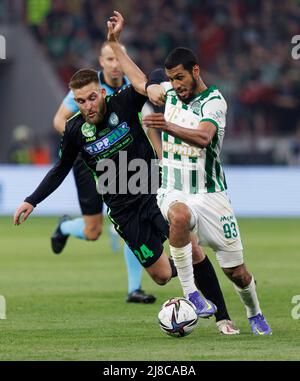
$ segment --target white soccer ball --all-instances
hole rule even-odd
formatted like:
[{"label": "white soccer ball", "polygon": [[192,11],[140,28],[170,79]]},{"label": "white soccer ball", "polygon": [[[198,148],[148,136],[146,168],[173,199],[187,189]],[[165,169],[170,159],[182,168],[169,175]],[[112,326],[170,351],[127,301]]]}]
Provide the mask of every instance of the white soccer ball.
[{"label": "white soccer ball", "polygon": [[159,325],[163,332],[171,336],[176,337],[181,337],[189,335],[197,325],[198,321],[198,317],[196,313],[194,305],[188,300],[182,297],[176,297],[166,301],[162,306],[159,312],[158,317]]}]

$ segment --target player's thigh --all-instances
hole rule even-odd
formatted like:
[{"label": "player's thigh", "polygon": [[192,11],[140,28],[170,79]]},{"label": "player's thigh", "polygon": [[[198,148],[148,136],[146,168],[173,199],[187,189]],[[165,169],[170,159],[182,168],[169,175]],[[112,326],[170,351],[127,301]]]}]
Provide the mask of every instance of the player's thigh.
[{"label": "player's thigh", "polygon": [[237,265],[241,264],[243,259],[242,256],[243,248],[237,221],[229,200],[225,192],[217,192],[219,193],[205,194],[202,199],[197,210],[198,217],[197,222],[197,234],[200,244],[210,246],[216,253],[217,259],[221,266],[222,267],[231,267],[232,264]]},{"label": "player's thigh", "polygon": [[159,231],[154,228],[151,223],[145,225],[137,224],[132,221],[123,228],[121,235],[122,237],[133,252],[140,263],[145,269],[153,265],[161,256],[163,252],[163,243],[166,237],[162,235]]},{"label": "player's thigh", "polygon": [[112,221],[116,227],[116,229],[135,255],[143,267],[147,268],[154,264],[159,259],[163,252],[163,244],[167,238],[168,232],[168,226],[163,218],[157,205],[155,196],[148,198],[141,203],[136,204],[129,209],[112,217]]}]

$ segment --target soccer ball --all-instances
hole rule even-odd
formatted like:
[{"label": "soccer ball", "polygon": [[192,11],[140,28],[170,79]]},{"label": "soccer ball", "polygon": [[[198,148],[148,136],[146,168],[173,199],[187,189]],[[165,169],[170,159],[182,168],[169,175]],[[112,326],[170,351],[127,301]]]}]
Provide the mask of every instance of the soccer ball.
[{"label": "soccer ball", "polygon": [[160,310],[158,315],[158,319],[159,325],[163,332],[171,336],[176,337],[181,337],[189,335],[197,325],[198,321],[198,317],[196,313],[194,305],[188,300],[184,298],[180,297],[176,297],[166,301],[162,306]]}]

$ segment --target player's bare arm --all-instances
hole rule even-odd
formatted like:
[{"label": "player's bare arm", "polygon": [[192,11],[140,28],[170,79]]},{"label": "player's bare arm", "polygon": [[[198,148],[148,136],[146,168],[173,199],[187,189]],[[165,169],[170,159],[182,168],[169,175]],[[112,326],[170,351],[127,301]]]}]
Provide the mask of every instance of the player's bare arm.
[{"label": "player's bare arm", "polygon": [[57,131],[61,134],[63,134],[65,130],[65,126],[68,119],[72,117],[73,113],[73,112],[68,109],[62,102],[54,117],[53,121],[53,125],[56,131]]},{"label": "player's bare arm", "polygon": [[162,113],[154,113],[143,117],[143,125],[148,128],[153,128],[160,129],[168,133],[173,136],[179,138],[187,143],[201,148],[205,148],[212,140],[216,132],[216,127],[213,123],[205,121],[204,122],[200,122],[197,129],[188,129],[166,121]]},{"label": "player's bare arm", "polygon": [[147,95],[145,87],[147,80],[146,76],[130,58],[127,54],[122,48],[119,42],[119,37],[123,29],[124,25],[124,20],[122,16],[119,12],[115,11],[114,10],[114,14],[107,23],[108,32],[107,39],[117,58],[121,65],[123,71],[130,81],[137,92],[143,95]]},{"label": "player's bare arm", "polygon": [[147,87],[147,95],[149,99],[151,102],[152,103],[157,106],[164,106],[165,102],[165,97],[166,91],[163,86],[162,86],[158,84],[152,84]]},{"label": "player's bare arm", "polygon": [[137,92],[141,93],[140,94],[148,96],[151,102],[156,105],[160,106],[164,105],[164,101],[165,91],[163,87],[157,84],[152,84],[147,87],[147,91],[145,88],[147,81],[147,77],[140,69],[130,58],[119,43],[119,37],[123,29],[124,25],[124,20],[122,16],[118,11],[114,11],[114,16],[110,17],[110,19],[107,23],[108,31],[107,39],[117,58],[121,65],[123,71],[130,81]]}]

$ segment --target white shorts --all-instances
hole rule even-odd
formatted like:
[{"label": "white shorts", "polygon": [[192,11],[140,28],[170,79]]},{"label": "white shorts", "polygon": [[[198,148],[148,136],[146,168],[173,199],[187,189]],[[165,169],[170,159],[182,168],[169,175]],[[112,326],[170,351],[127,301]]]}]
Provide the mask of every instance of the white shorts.
[{"label": "white shorts", "polygon": [[168,190],[160,188],[157,195],[157,203],[165,219],[168,220],[168,212],[170,205],[176,202],[181,202],[187,205],[191,212],[194,225],[192,232],[197,236],[199,244],[203,246],[209,246],[215,251],[217,260],[222,268],[228,268],[237,266],[243,264],[243,247],[241,241],[238,224],[226,192],[195,194],[188,194],[175,190]]}]

